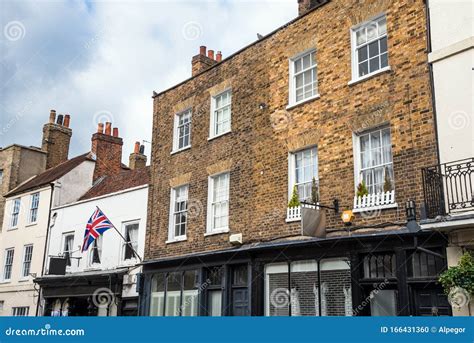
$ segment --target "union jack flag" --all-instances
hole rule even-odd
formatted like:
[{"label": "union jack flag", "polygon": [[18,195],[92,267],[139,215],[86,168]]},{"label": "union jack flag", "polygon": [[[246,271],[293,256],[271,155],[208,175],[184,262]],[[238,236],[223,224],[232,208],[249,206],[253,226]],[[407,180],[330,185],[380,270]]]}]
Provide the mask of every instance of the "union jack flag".
[{"label": "union jack flag", "polygon": [[87,251],[88,247],[102,234],[107,230],[114,227],[113,225],[101,210],[97,207],[96,209],[90,218],[86,226],[83,244],[82,248],[82,252]]}]

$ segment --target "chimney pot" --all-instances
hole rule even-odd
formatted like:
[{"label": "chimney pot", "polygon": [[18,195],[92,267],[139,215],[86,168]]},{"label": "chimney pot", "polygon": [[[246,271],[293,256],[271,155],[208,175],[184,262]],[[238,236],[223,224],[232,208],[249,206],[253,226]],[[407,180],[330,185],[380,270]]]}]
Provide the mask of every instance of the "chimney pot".
[{"label": "chimney pot", "polygon": [[134,151],[134,153],[139,153],[140,148],[140,144],[139,142],[135,142]]},{"label": "chimney pot", "polygon": [[222,55],[221,51],[218,51],[216,56],[216,60],[217,62],[221,62],[222,60]]},{"label": "chimney pot", "polygon": [[105,134],[110,136],[111,135],[112,127],[112,123],[110,122],[106,122],[105,125]]},{"label": "chimney pot", "polygon": [[98,123],[98,126],[97,133],[103,134],[104,130],[104,124],[102,123]]},{"label": "chimney pot", "polygon": [[140,145],[139,152],[140,154],[144,154],[145,145],[144,147],[144,145]]},{"label": "chimney pot", "polygon": [[207,56],[206,55],[206,48],[207,50],[206,46],[200,46],[199,53],[201,55]]},{"label": "chimney pot", "polygon": [[214,60],[214,50],[208,50],[208,58],[210,58],[210,59]]},{"label": "chimney pot", "polygon": [[118,128],[114,127],[116,128],[113,128],[113,135],[114,137],[118,137],[119,136],[119,132]]},{"label": "chimney pot", "polygon": [[55,123],[56,117],[56,112],[53,108],[51,111],[50,109],[49,123]]},{"label": "chimney pot", "polygon": [[57,124],[62,125],[63,125],[63,114],[62,116],[61,114],[57,116]]},{"label": "chimney pot", "polygon": [[70,124],[70,115],[68,114],[66,114],[64,118],[64,126],[68,128],[69,128]]}]

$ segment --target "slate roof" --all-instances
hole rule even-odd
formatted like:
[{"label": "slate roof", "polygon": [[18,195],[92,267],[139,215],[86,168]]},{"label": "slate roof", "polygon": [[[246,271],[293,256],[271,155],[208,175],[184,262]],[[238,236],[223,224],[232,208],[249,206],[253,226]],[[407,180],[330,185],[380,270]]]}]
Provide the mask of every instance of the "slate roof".
[{"label": "slate roof", "polygon": [[85,200],[108,194],[117,192],[131,188],[149,184],[150,182],[150,168],[148,165],[147,167],[133,170],[124,170],[117,174],[111,176],[107,176],[100,180],[82,196],[79,200]]}]

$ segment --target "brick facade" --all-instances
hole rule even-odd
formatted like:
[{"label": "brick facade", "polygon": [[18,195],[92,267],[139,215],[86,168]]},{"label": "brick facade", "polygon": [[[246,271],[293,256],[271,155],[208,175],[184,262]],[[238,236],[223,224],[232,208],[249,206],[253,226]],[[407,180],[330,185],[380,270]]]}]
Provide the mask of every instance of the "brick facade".
[{"label": "brick facade", "polygon": [[[404,205],[407,200],[414,200],[418,205],[422,203],[421,167],[436,163],[436,149],[426,49],[427,44],[424,2],[418,0],[404,1],[349,1],[335,0],[315,9],[206,71],[154,97],[153,142],[145,260],[230,248],[229,233],[205,237],[209,170],[225,164],[230,169],[230,233],[242,233],[244,244],[300,235],[300,223],[285,223],[288,200],[288,153],[313,143],[318,146],[318,164],[321,203],[330,205],[335,198],[339,199],[342,210],[351,209],[355,192],[353,134],[384,124],[390,125],[394,170],[394,184],[398,208],[385,210],[367,215],[356,214],[354,226],[405,221]],[[351,27],[380,14],[385,12],[387,20],[389,71],[351,85]],[[316,48],[319,98],[288,109],[289,58],[311,48]],[[181,179],[189,183],[189,205],[193,214],[188,217],[187,241],[167,244],[170,201],[170,185]],[[232,88],[232,115],[231,132],[209,141],[210,106],[211,95],[224,88]],[[182,102],[192,103],[192,148],[172,154],[175,107]],[[327,210],[327,231],[344,228],[339,215]]]}]

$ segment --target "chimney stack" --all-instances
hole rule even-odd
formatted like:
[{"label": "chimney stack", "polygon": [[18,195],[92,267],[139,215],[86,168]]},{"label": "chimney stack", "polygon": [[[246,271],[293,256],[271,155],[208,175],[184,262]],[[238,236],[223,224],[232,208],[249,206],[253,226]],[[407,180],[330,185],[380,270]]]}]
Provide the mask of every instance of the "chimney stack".
[{"label": "chimney stack", "polygon": [[222,59],[222,55],[219,51],[216,60],[214,57],[214,50],[209,50],[206,57],[206,46],[201,46],[199,50],[199,54],[194,56],[192,59],[192,76],[196,75],[211,67],[217,63]]},{"label": "chimney stack", "polygon": [[97,132],[92,135],[92,147],[91,151],[95,155],[96,161],[93,179],[94,181],[103,176],[112,175],[116,174],[122,170],[122,149],[123,141],[118,135],[118,128],[112,128],[112,123],[108,122],[105,125],[105,132],[103,123],[98,123]]},{"label": "chimney stack", "polygon": [[146,166],[147,158],[145,154],[144,153],[144,145],[140,145],[140,143],[136,141],[134,148],[134,152],[130,154],[129,161],[129,168],[133,170],[143,168]]},{"label": "chimney stack", "polygon": [[314,8],[318,7],[323,4],[329,1],[327,0],[297,0],[298,2],[298,12],[299,16],[300,16],[308,12]]},{"label": "chimney stack", "polygon": [[46,164],[46,169],[49,169],[58,165],[68,160],[68,155],[72,131],[69,127],[70,123],[70,115],[63,116],[61,114],[56,117],[56,111],[51,109],[49,117],[49,122],[43,126],[42,149],[47,153]]}]

